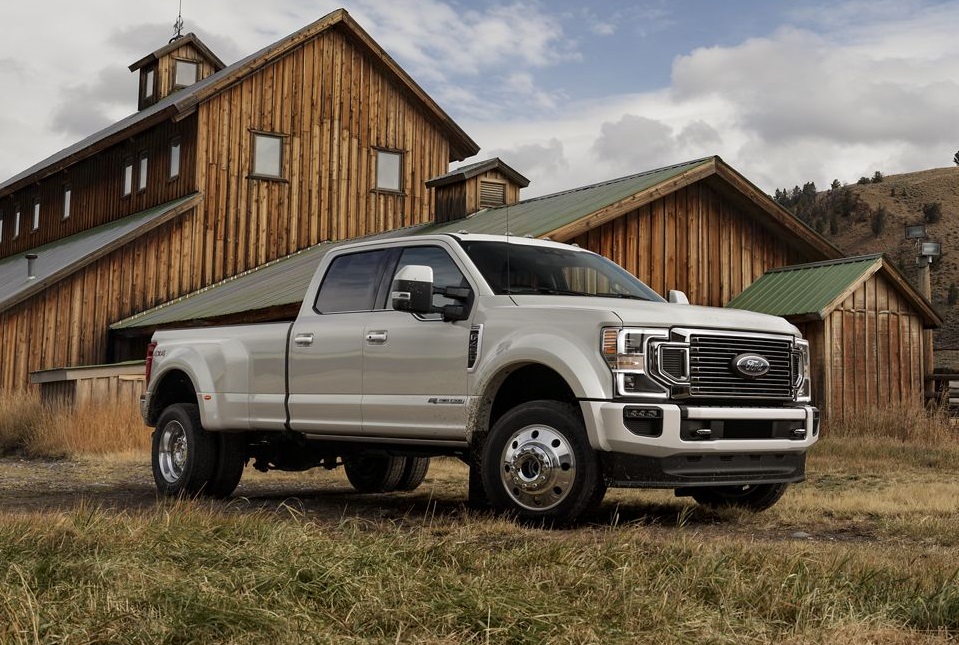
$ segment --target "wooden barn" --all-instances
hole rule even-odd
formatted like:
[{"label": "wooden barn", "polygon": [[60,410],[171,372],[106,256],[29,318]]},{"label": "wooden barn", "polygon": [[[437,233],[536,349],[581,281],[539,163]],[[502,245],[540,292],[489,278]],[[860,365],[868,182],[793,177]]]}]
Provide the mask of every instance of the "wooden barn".
[{"label": "wooden barn", "polygon": [[825,419],[841,420],[845,417],[889,405],[922,404],[924,393],[923,355],[929,335],[923,331],[941,325],[942,319],[934,309],[882,255],[871,255],[770,270],[726,306],[782,316],[800,328],[810,342],[814,397]]},{"label": "wooden barn", "polygon": [[110,362],[143,355],[144,347],[112,343],[108,329],[112,323],[322,241],[344,239],[432,221],[433,198],[426,180],[446,174],[450,163],[475,155],[479,146],[341,9],[228,67],[192,34],[178,39],[129,66],[140,77],[137,112],[0,184],[0,389],[25,387],[29,372]]}]

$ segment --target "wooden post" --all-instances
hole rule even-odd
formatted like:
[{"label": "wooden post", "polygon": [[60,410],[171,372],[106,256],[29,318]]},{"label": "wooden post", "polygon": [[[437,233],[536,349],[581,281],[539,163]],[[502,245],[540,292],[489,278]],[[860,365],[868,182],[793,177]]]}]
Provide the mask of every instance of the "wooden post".
[{"label": "wooden post", "polygon": [[[923,388],[924,398],[926,402],[935,397],[933,337],[933,332],[929,329],[924,329],[922,334],[923,340]],[[919,275],[920,288],[923,295],[927,300],[932,301],[931,286],[930,263],[931,258],[920,256]]]}]

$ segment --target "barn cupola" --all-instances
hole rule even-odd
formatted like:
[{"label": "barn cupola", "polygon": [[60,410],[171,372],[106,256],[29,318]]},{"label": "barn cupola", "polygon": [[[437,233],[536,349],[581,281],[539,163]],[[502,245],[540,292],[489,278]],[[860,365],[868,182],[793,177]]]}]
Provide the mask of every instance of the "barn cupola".
[{"label": "barn cupola", "polygon": [[132,72],[139,71],[140,77],[139,81],[138,110],[143,110],[176,91],[190,86],[224,68],[225,64],[192,32],[182,36],[177,36],[165,46],[155,51],[129,66]]},{"label": "barn cupola", "polygon": [[519,201],[520,189],[529,186],[529,180],[497,157],[457,168],[445,174],[426,181],[426,187],[434,189],[435,222],[441,223],[464,218],[483,209],[511,205]]}]

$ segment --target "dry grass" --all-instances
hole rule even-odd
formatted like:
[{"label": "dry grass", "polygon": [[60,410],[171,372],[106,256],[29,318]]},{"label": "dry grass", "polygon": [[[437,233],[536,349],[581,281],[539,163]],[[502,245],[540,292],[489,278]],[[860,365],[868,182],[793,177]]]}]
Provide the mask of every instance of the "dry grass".
[{"label": "dry grass", "polygon": [[[104,459],[87,457],[48,466],[0,462],[0,643],[252,643],[256,642],[353,643],[837,643],[955,643],[959,636],[959,453],[951,425],[902,410],[827,429],[810,458],[808,482],[792,488],[776,507],[763,514],[706,511],[665,491],[614,490],[586,526],[564,531],[539,530],[464,509],[466,468],[454,460],[438,460],[418,492],[379,496],[351,495],[340,472],[245,474],[236,498],[224,503],[155,501],[144,450],[118,479]],[[101,413],[85,423],[114,428],[97,443],[58,439],[55,444],[89,452],[120,445],[116,434],[131,431],[115,412]],[[38,492],[57,487],[56,501],[24,500],[15,478],[30,470]],[[132,435],[149,436],[136,417]],[[78,472],[96,466],[95,482]],[[47,436],[74,436],[77,430],[65,431]]]},{"label": "dry grass", "polygon": [[148,454],[150,447],[150,431],[144,425],[136,404],[132,402],[120,402],[106,406],[95,403],[82,404],[76,408],[43,406],[35,395],[17,392],[13,393],[0,393],[0,455],[16,452],[30,458],[60,458],[84,455],[126,454],[131,453]]}]

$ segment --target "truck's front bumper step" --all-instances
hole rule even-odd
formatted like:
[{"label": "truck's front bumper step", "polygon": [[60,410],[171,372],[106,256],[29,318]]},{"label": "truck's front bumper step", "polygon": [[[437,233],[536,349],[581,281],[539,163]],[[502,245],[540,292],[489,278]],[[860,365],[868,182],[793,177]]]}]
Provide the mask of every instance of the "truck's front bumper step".
[{"label": "truck's front bumper step", "polygon": [[602,453],[601,460],[604,475],[609,485],[615,487],[671,488],[679,486],[718,484],[728,485],[794,482],[802,481],[805,477],[806,453],[789,452],[779,453],[738,454],[708,453],[675,455],[661,458],[617,453]]}]

